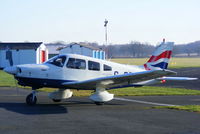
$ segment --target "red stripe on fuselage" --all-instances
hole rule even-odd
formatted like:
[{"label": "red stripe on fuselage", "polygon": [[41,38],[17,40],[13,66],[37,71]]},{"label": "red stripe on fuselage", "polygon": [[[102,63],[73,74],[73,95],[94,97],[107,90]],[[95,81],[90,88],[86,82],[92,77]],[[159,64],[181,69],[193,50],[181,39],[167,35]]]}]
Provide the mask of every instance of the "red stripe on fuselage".
[{"label": "red stripe on fuselage", "polygon": [[151,56],[151,58],[147,61],[150,62],[154,62],[162,58],[168,58],[169,59],[171,57],[172,51],[166,51],[157,56]]}]

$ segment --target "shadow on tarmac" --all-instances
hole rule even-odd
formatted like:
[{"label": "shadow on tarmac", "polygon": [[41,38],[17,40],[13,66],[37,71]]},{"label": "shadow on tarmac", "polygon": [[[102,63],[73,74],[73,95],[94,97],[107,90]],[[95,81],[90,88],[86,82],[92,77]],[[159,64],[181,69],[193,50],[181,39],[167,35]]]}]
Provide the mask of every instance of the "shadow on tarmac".
[{"label": "shadow on tarmac", "polygon": [[[85,107],[89,106],[96,107],[102,107],[100,106],[102,105],[98,106],[92,102],[82,101],[65,101],[67,102],[55,103],[57,104],[52,103],[46,104],[37,104],[34,106],[28,106],[27,104],[23,103],[19,103],[5,102],[1,102],[0,104],[0,108],[2,108],[9,111],[26,115],[34,115],[51,114],[61,114],[68,113],[68,111],[67,107]],[[107,106],[119,105],[123,105],[124,104],[107,103],[103,104]]]},{"label": "shadow on tarmac", "polygon": [[67,103],[63,103],[65,106],[67,104],[67,106],[73,105],[72,106],[76,105],[81,106],[82,105],[83,106],[87,105],[94,106],[98,106],[109,105],[113,106],[111,105],[123,105],[125,104],[121,104],[110,102],[106,102],[102,105],[97,105],[93,102],[91,101],[87,102],[89,101],[80,101],[76,100],[72,100],[70,101],[66,101]]},{"label": "shadow on tarmac", "polygon": [[34,106],[29,106],[24,103],[7,103],[3,102],[5,103],[0,103],[0,108],[3,108],[9,111],[10,111],[26,115],[33,115],[50,114],[59,114],[68,113],[68,111],[66,107],[61,106],[57,104],[38,104]]}]

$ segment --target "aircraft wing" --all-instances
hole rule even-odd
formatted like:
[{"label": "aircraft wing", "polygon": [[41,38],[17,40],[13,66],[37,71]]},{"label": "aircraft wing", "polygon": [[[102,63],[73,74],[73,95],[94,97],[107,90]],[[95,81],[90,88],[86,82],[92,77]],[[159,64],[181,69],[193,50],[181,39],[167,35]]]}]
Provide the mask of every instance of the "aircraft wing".
[{"label": "aircraft wing", "polygon": [[66,88],[78,89],[82,89],[93,90],[97,88],[111,88],[119,86],[128,85],[130,84],[144,81],[159,78],[168,75],[175,74],[175,72],[168,70],[150,70],[148,71],[139,72],[135,73],[132,73],[120,75],[115,75],[106,77],[102,77],[88,80],[83,81],[71,82],[64,82],[63,85],[67,87]]}]

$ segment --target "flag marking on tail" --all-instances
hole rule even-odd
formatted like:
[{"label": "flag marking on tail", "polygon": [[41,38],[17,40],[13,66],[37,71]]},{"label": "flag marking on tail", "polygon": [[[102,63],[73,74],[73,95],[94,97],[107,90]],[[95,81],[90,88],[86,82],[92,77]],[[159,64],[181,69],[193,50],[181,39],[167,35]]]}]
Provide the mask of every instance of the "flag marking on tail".
[{"label": "flag marking on tail", "polygon": [[172,42],[166,42],[168,43],[163,42],[163,43],[160,44],[162,45],[159,45],[153,54],[147,62],[148,63],[146,63],[143,65],[146,71],[147,70],[153,70],[157,68],[163,69],[167,69],[169,60],[172,54],[172,51],[174,43]]},{"label": "flag marking on tail", "polygon": [[166,51],[157,56],[151,56],[151,58],[147,61],[150,62],[154,62],[162,58],[168,58],[169,59],[171,57],[172,51]]},{"label": "flag marking on tail", "polygon": [[168,63],[164,62],[159,63],[154,65],[150,65],[152,66],[157,67],[164,69],[167,69],[168,65]]}]

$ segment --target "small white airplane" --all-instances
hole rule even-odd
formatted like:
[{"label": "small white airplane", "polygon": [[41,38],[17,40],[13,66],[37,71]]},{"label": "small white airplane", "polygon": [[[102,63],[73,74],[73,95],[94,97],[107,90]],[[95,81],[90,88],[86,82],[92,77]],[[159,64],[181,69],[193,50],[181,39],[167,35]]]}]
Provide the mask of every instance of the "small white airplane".
[{"label": "small white airplane", "polygon": [[15,79],[17,80],[19,85],[24,86],[28,86],[32,87],[33,92],[26,97],[26,103],[29,105],[35,105],[37,101],[36,94],[36,90],[43,87],[59,88],[59,90],[51,93],[49,93],[49,97],[56,102],[72,97],[73,92],[69,89],[86,90],[93,90],[96,92],[90,96],[90,99],[99,105],[112,100],[114,98],[114,94],[110,94],[107,90],[116,88],[145,86],[172,80],[195,80],[198,78],[178,77],[165,77],[168,75],[176,74],[176,72],[171,71],[167,69],[168,63],[172,53],[173,46],[174,42],[168,43],[163,42],[158,46],[153,54],[148,61],[148,62],[143,65],[139,66],[131,65],[126,65],[98,59],[80,55],[73,54],[59,55],[52,58],[42,64],[30,64],[18,65],[10,67],[5,68],[4,71],[10,74],[14,75]]}]

